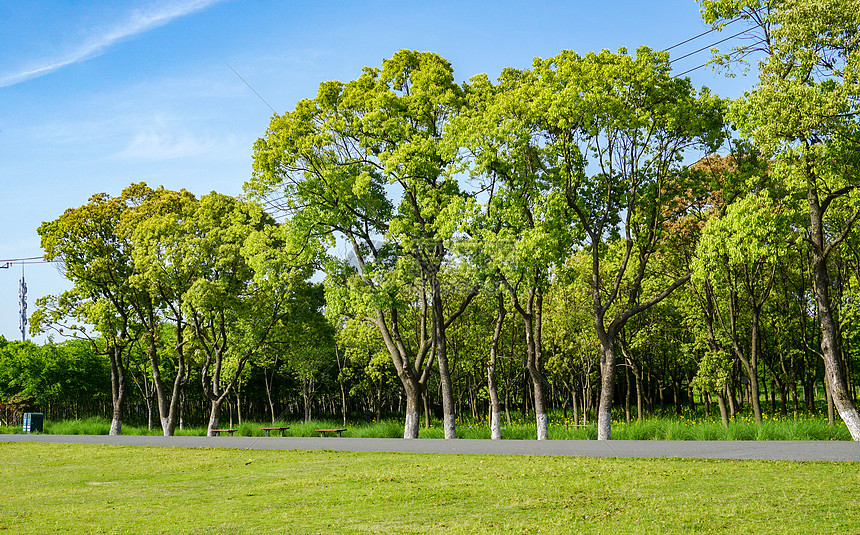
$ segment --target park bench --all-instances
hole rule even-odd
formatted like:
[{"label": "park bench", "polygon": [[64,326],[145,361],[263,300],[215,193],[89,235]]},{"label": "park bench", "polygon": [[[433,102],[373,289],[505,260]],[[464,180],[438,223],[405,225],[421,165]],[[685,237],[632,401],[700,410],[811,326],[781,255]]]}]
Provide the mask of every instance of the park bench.
[{"label": "park bench", "polygon": [[285,427],[262,427],[261,430],[266,432],[266,435],[269,436],[271,431],[278,431],[280,432],[280,436],[283,437],[284,435],[284,431],[290,428],[287,426]]},{"label": "park bench", "polygon": [[233,436],[233,433],[237,430],[235,429],[213,429],[212,431],[215,436],[218,436],[223,433],[227,433],[231,436]]},{"label": "park bench", "polygon": [[321,437],[327,436],[326,435],[326,433],[337,433],[337,436],[340,437],[342,436],[342,432],[348,430],[345,428],[332,428],[330,429],[316,429],[317,432],[319,432]]}]

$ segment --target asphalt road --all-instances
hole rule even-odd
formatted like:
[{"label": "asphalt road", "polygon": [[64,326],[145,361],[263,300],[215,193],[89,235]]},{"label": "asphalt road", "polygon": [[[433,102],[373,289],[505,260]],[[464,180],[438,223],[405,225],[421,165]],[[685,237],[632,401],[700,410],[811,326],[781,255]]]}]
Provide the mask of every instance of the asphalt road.
[{"label": "asphalt road", "polygon": [[504,440],[500,441],[461,439],[454,440],[432,439],[406,440],[402,439],[277,437],[192,437],[76,435],[43,435],[16,434],[12,435],[0,435],[0,441],[139,446],[284,450],[326,450],[335,451],[458,454],[525,455],[643,458],[688,458],[749,460],[836,461],[860,462],[860,443],[847,441],[656,441]]}]

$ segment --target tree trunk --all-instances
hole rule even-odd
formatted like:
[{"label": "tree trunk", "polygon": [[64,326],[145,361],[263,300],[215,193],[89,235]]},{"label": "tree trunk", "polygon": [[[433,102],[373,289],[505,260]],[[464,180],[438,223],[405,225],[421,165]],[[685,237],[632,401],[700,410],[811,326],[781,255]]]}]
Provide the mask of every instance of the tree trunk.
[{"label": "tree trunk", "polygon": [[[425,388],[422,397],[424,408],[425,424],[425,428],[430,428],[430,424],[431,416],[429,399],[428,397],[429,395]],[[407,400],[407,407],[408,405],[408,398]]]},{"label": "tree trunk", "polygon": [[342,378],[342,373],[343,369],[341,364],[341,360],[339,356],[337,345],[335,345],[335,351],[338,367],[339,374],[338,375],[338,381],[340,389],[341,395],[341,406],[342,418],[343,426],[346,426],[347,420],[347,398],[344,385],[344,382]]},{"label": "tree trunk", "polygon": [[[169,397],[160,373],[160,359],[158,355],[156,343],[155,319],[151,315],[148,322],[152,326],[148,335],[148,346],[147,350],[152,370],[153,385],[155,390],[160,421],[164,436],[173,436],[175,429],[179,407],[180,395],[188,379],[188,375],[184,355],[184,323],[181,319],[176,321],[175,329],[176,333],[175,348],[177,356],[176,371],[171,393]],[[181,307],[181,302],[176,306]]]},{"label": "tree trunk", "polygon": [[[375,318],[369,318],[377,327],[389,352],[406,396],[406,416],[404,424],[404,439],[417,439],[419,427],[418,408],[421,397],[425,396],[425,409],[427,408],[426,385],[432,354],[428,359],[427,354],[431,347],[431,341],[426,335],[426,299],[423,299],[425,313],[422,319],[420,345],[415,357],[415,362],[410,362],[408,352],[399,332],[396,307],[391,309],[391,324],[390,328],[382,309],[375,309]],[[380,417],[381,403],[377,396],[376,410],[378,419]],[[429,428],[429,413],[426,414],[427,424]]]},{"label": "tree trunk", "polygon": [[211,400],[210,411],[210,415],[207,430],[207,436],[215,436],[214,430],[218,429],[219,421],[219,414],[222,401],[220,398],[217,400]]},{"label": "tree trunk", "polygon": [[[240,393],[241,387],[240,388],[241,382],[238,382],[235,390],[236,406],[236,410],[238,425],[241,426],[242,424],[241,397],[241,391]],[[232,412],[231,417],[232,419]]]},{"label": "tree trunk", "polygon": [[727,400],[729,404],[729,411],[731,419],[733,420],[736,418],[737,410],[737,406],[735,398],[734,392],[731,385],[727,383],[726,388],[726,394]]},{"label": "tree trunk", "polygon": [[726,401],[726,395],[722,392],[717,392],[717,398],[721,416],[721,420],[723,427],[728,427],[728,422],[729,420],[727,412]]},{"label": "tree trunk", "polygon": [[417,439],[419,435],[420,422],[419,409],[420,398],[421,396],[420,391],[416,391],[414,387],[408,387],[406,390],[406,410],[403,439]]},{"label": "tree trunk", "polygon": [[625,367],[625,400],[624,404],[625,416],[625,420],[627,425],[631,424],[631,384],[629,367]]},{"label": "tree trunk", "polygon": [[271,377],[266,369],[263,370],[264,380],[264,384],[266,391],[267,399],[270,411],[271,419],[271,423],[274,424],[276,418],[274,405],[272,397],[272,391],[275,375],[277,368],[279,358],[276,354],[272,367],[272,372]]},{"label": "tree trunk", "polygon": [[502,328],[506,312],[504,304],[504,298],[501,292],[498,295],[498,312],[490,348],[490,356],[487,368],[488,386],[488,392],[490,400],[490,427],[492,440],[501,440],[500,402],[497,389],[496,374],[497,355]]},{"label": "tree trunk", "polygon": [[125,375],[125,368],[122,359],[122,349],[115,346],[108,348],[111,370],[112,402],[112,417],[109,435],[113,436],[117,436],[121,434],[122,430],[122,415],[124,403],[126,386]]},{"label": "tree trunk", "polygon": [[504,407],[506,416],[506,420],[508,425],[512,425],[512,420],[510,410],[510,406],[511,402],[510,397],[510,384],[506,382]]},{"label": "tree trunk", "polygon": [[853,440],[860,441],[860,416],[851,399],[839,362],[840,336],[833,315],[829,290],[829,275],[827,269],[827,256],[829,249],[825,246],[824,211],[819,201],[814,179],[808,181],[808,202],[810,210],[810,225],[809,240],[811,241],[813,284],[821,332],[821,351],[825,366],[825,378],[836,409],[846,425]]},{"label": "tree trunk", "polygon": [[601,387],[598,407],[597,424],[598,440],[611,440],[611,411],[613,402],[614,388],[614,379],[616,364],[616,359],[614,343],[611,339],[607,338],[606,340],[601,340],[601,358],[600,362],[601,378]]},{"label": "tree trunk", "polygon": [[755,421],[760,425],[762,422],[762,416],[758,378],[757,374],[753,366],[756,366],[756,362],[752,360],[748,363],[744,363],[748,376],[749,383],[748,388],[749,397],[753,408]]},{"label": "tree trunk", "polygon": [[635,384],[637,396],[637,421],[642,422],[643,420],[643,395],[641,381],[641,370],[636,366],[635,368],[634,366]]},{"label": "tree trunk", "polygon": [[455,416],[455,403],[447,354],[447,342],[441,286],[435,272],[431,277],[430,282],[433,294],[432,307],[434,344],[439,371],[441,388],[444,435],[445,439],[457,439]]},{"label": "tree trunk", "polygon": [[147,428],[150,432],[153,428],[153,410],[151,397],[146,399],[147,415]]},{"label": "tree trunk", "polygon": [[[534,287],[530,289],[525,307],[521,303],[515,287],[504,281],[509,291],[513,303],[523,322],[524,328],[526,351],[525,365],[532,385],[537,435],[537,440],[544,440],[548,438],[548,420],[545,405],[545,395],[543,385],[543,378],[540,372],[542,319],[542,293],[540,288]],[[523,395],[523,417],[527,418],[526,407],[527,389],[524,384]]]},{"label": "tree trunk", "polygon": [[538,345],[535,334],[537,330],[531,325],[531,321],[526,320],[526,327],[527,359],[527,369],[532,383],[537,436],[537,440],[546,440],[548,437],[548,420],[545,405],[543,384],[541,375],[538,368],[539,358],[539,352]]}]

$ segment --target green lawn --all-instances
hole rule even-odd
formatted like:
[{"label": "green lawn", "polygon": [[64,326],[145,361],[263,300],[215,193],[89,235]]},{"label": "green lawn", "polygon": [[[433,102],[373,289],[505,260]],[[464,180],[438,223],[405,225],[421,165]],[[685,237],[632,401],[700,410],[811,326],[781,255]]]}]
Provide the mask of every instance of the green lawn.
[{"label": "green lawn", "polygon": [[860,533],[860,466],[853,463],[609,459],[506,456],[481,456],[157,448],[0,442],[0,532],[23,533],[584,533]]}]

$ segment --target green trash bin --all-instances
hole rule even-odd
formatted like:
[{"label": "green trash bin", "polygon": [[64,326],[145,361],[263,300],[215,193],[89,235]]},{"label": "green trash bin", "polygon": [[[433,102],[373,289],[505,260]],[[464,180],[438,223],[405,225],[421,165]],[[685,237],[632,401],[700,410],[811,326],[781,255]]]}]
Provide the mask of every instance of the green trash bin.
[{"label": "green trash bin", "polygon": [[43,432],[43,421],[44,417],[43,413],[24,413],[23,422],[23,433],[39,432]]}]

